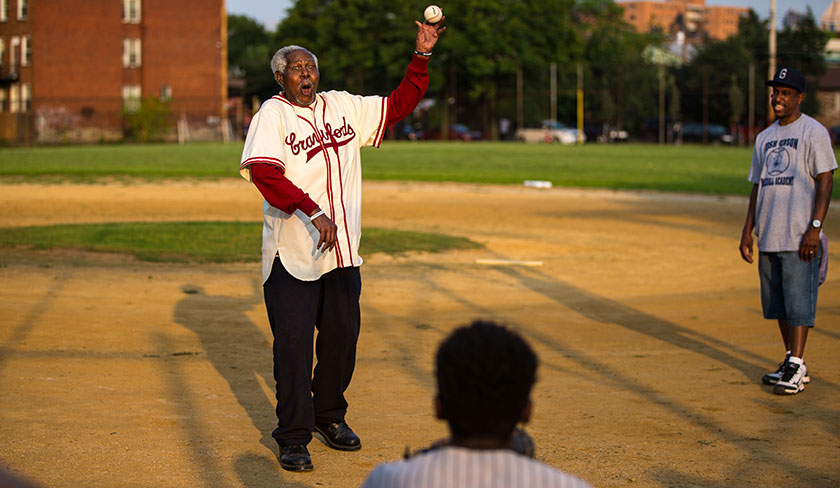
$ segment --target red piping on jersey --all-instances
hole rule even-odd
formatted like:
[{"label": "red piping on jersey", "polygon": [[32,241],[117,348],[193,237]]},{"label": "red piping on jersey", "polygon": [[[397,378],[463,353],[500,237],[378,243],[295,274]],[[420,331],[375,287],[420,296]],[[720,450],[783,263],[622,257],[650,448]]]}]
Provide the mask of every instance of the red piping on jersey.
[{"label": "red piping on jersey", "polygon": [[384,122],[385,123],[389,98],[386,97],[382,99],[382,105],[381,116],[380,121],[378,127],[378,133],[374,143],[375,147],[380,147],[382,141],[384,136],[385,130]]},{"label": "red piping on jersey", "polygon": [[274,165],[280,167],[283,173],[285,173],[285,165],[280,159],[264,156],[250,157],[240,164],[240,170],[251,164],[256,163],[265,163]]},{"label": "red piping on jersey", "polygon": [[[331,173],[331,163],[327,150],[316,125],[301,116],[296,114],[298,118],[302,120],[311,126],[315,135],[324,154],[325,158],[327,173],[327,193],[330,207],[331,219],[335,222],[335,210],[333,201],[334,199],[332,188]],[[316,96],[315,100],[311,106],[301,106],[293,103],[280,94],[272,97],[293,107],[307,108],[311,110],[314,118],[315,111],[314,107],[321,96]],[[338,267],[343,268],[343,258],[338,238],[336,240],[336,263]],[[345,230],[347,225],[345,216]],[[351,263],[352,261],[352,251],[351,253]]]},{"label": "red piping on jersey", "polygon": [[[311,126],[315,135],[315,136],[322,148],[325,158],[327,174],[327,187],[326,189],[329,200],[331,217],[334,222],[335,220],[335,210],[333,201],[334,199],[332,188],[331,173],[331,163],[328,152],[316,126],[311,122],[299,115],[296,116]],[[336,263],[338,267],[343,268],[343,258],[341,255],[341,249],[338,239],[336,239]]]},{"label": "red piping on jersey", "polygon": [[[334,145],[334,150],[336,154],[339,180],[339,192],[341,205],[343,213],[344,226],[348,247],[348,254],[350,258],[350,265],[354,267],[354,262],[352,254],[352,246],[348,230],[349,224],[347,221],[347,212],[344,204],[343,189],[343,178],[341,172],[341,163],[339,155],[338,146]],[[326,102],[325,100],[322,111],[322,121],[326,121]]]}]

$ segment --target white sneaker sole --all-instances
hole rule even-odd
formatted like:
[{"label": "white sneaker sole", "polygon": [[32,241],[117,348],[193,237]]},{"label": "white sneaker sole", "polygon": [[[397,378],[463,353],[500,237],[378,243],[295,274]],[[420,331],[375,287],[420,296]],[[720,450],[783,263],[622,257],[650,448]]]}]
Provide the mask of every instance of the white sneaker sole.
[{"label": "white sneaker sole", "polygon": [[780,395],[791,395],[796,394],[804,390],[804,381],[798,385],[785,385],[775,384],[773,391],[774,393]]}]

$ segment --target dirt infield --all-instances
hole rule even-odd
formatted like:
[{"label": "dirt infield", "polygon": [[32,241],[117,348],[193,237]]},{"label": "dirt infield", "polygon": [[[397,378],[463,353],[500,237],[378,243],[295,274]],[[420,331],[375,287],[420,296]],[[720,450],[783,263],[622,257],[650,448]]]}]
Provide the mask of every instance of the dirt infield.
[{"label": "dirt infield", "polygon": [[[840,263],[833,258],[806,353],[813,382],[796,397],[777,397],[759,380],[783,355],[774,323],[761,319],[756,269],[740,260],[737,247],[746,199],[616,192],[463,185],[365,182],[364,225],[436,232],[467,237],[485,245],[483,249],[450,253],[366,256],[363,273],[363,324],[355,377],[349,391],[349,422],[364,440],[361,452],[333,452],[315,439],[310,445],[315,471],[295,475],[280,470],[270,432],[274,424],[270,340],[256,263],[202,266],[141,263],[126,257],[75,252],[0,251],[0,466],[49,487],[277,487],[348,487],[358,485],[374,465],[399,458],[407,447],[420,448],[443,436],[446,429],[432,417],[432,354],[437,343],[454,327],[476,317],[495,319],[516,328],[533,344],[541,359],[533,422],[527,428],[536,440],[538,458],[601,487],[646,486],[839,486],[840,473]],[[0,185],[0,226],[132,220],[260,220],[260,197],[247,182],[109,185]],[[831,210],[825,227],[834,246],[840,246],[840,208]],[[477,264],[481,259],[541,261],[541,266]]]}]

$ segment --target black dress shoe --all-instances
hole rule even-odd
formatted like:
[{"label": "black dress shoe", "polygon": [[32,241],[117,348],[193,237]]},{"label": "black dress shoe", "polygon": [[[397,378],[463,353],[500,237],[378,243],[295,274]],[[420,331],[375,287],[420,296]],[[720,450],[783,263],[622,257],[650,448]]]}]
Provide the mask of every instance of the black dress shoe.
[{"label": "black dress shoe", "polygon": [[310,455],[305,445],[292,445],[288,446],[280,446],[280,464],[282,468],[288,471],[295,471],[299,472],[304,471],[311,471],[313,468]]},{"label": "black dress shoe", "polygon": [[333,449],[345,451],[355,451],[361,449],[361,443],[360,439],[344,421],[339,423],[316,424],[315,429],[316,433],[320,434],[326,444]]}]

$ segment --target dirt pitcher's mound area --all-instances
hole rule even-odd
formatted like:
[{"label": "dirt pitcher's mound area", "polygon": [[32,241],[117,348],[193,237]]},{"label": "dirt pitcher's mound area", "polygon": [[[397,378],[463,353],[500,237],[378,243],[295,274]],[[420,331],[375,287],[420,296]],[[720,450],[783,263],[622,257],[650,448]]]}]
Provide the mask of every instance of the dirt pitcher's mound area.
[{"label": "dirt pitcher's mound area", "polygon": [[[400,458],[406,448],[418,449],[445,435],[445,427],[432,416],[432,355],[437,344],[452,328],[478,317],[505,322],[531,341],[541,358],[533,421],[527,428],[536,440],[538,458],[600,486],[839,486],[840,475],[840,264],[832,259],[828,280],[821,288],[816,328],[810,334],[806,357],[812,381],[799,396],[779,397],[760,384],[761,374],[774,369],[784,353],[775,324],[761,318],[756,267],[740,261],[737,247],[747,203],[746,199],[491,186],[365,182],[364,225],[466,236],[484,245],[484,249],[437,254],[371,255],[363,266],[363,323],[355,376],[348,393],[348,421],[363,439],[363,450],[349,453],[330,450],[316,439],[310,444],[315,470],[301,475],[280,470],[270,432],[275,422],[269,329],[262,301],[258,263],[202,266],[142,263],[129,258],[64,251],[0,250],[0,467],[48,487],[348,487],[358,485],[375,464]],[[261,198],[245,181],[222,182],[115,185],[0,185],[0,226],[127,220],[260,220]],[[834,246],[840,246],[840,209],[832,209],[825,227]]]}]

